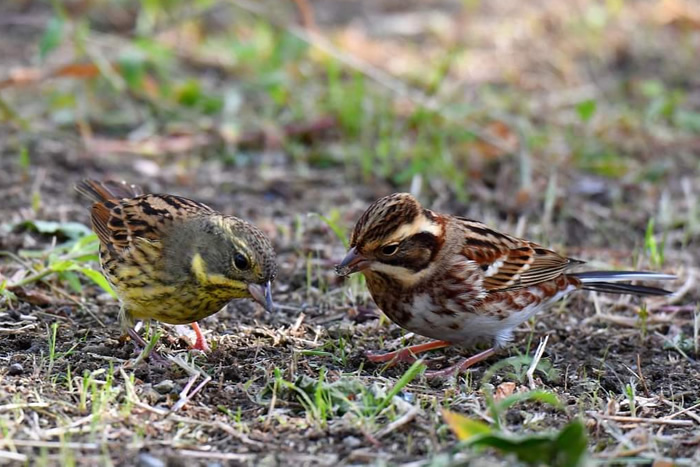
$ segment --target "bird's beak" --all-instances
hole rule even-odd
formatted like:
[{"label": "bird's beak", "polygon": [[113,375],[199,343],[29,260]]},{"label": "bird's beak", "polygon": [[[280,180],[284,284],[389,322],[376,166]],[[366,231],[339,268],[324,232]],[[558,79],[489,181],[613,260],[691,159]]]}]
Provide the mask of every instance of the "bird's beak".
[{"label": "bird's beak", "polygon": [[248,290],[255,301],[256,301],[264,307],[266,311],[271,312],[274,310],[274,304],[272,300],[271,291],[271,284],[269,280],[265,285],[255,284],[248,284]]},{"label": "bird's beak", "polygon": [[346,276],[363,270],[369,267],[371,262],[366,258],[357,252],[356,248],[352,247],[348,252],[344,259],[335,267],[336,274],[342,276]]}]

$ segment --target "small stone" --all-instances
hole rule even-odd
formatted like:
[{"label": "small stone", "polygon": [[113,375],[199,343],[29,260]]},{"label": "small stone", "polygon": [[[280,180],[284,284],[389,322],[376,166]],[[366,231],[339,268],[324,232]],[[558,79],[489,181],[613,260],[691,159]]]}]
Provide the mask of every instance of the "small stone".
[{"label": "small stone", "polygon": [[85,353],[90,353],[98,355],[106,356],[110,356],[114,353],[112,349],[108,347],[103,344],[96,345],[87,345],[81,350]]},{"label": "small stone", "polygon": [[328,329],[328,336],[334,339],[344,338],[348,338],[352,337],[355,333],[355,328],[353,324],[354,323],[342,322],[331,326]]},{"label": "small stone", "polygon": [[154,386],[154,388],[158,393],[163,394],[171,394],[175,386],[175,383],[171,380],[167,379],[160,382]]},{"label": "small stone", "polygon": [[24,371],[23,366],[19,363],[14,363],[9,366],[8,373],[11,376],[21,375]]},{"label": "small stone", "polygon": [[97,303],[101,305],[107,304],[111,304],[115,303],[115,298],[110,294],[105,292],[98,295],[96,298]]},{"label": "small stone", "polygon": [[159,393],[151,387],[146,387],[141,390],[140,397],[143,398],[149,405],[154,405],[165,397]]},{"label": "small stone", "polygon": [[139,454],[138,459],[137,465],[140,467],[165,467],[165,462],[150,454],[145,452]]},{"label": "small stone", "polygon": [[362,443],[362,441],[358,438],[354,436],[348,436],[343,439],[343,444],[350,448],[355,448],[359,447]]}]

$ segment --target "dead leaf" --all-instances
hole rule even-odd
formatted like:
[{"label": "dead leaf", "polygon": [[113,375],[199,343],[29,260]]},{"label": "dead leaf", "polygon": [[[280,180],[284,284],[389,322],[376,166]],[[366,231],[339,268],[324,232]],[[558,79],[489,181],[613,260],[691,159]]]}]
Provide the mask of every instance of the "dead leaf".
[{"label": "dead leaf", "polygon": [[497,147],[486,141],[480,139],[474,142],[472,150],[484,160],[490,160],[499,159],[504,156],[516,152],[518,147],[519,141],[517,133],[512,130],[508,125],[501,121],[492,121],[483,130],[484,134],[492,138],[500,143],[501,147]]},{"label": "dead leaf", "polygon": [[42,71],[35,68],[16,68],[9,71],[9,77],[1,81],[0,82],[0,89],[16,86],[25,86],[39,81],[42,77]]},{"label": "dead leaf", "polygon": [[499,385],[496,389],[494,395],[494,400],[499,401],[513,394],[516,387],[516,383],[512,382],[504,382]]},{"label": "dead leaf", "polygon": [[64,306],[70,304],[68,301],[59,299],[41,291],[35,289],[27,290],[23,288],[13,288],[12,290],[19,299],[30,304],[38,306]]},{"label": "dead leaf", "polygon": [[656,6],[656,19],[660,24],[669,25],[686,29],[700,29],[700,9],[697,2],[690,2],[686,0],[663,0]]},{"label": "dead leaf", "polygon": [[[53,78],[64,78],[87,79],[95,78],[100,75],[100,69],[93,63],[70,63],[68,64],[59,66],[51,70],[46,71],[36,68],[17,68],[10,70],[8,77],[0,82],[0,89],[14,87],[27,86],[40,83],[45,80]],[[114,70],[118,72],[118,65],[112,65]]]},{"label": "dead leaf", "polygon": [[443,418],[448,425],[460,441],[467,440],[478,435],[489,433],[491,429],[487,424],[479,420],[472,419],[460,414],[446,410],[442,411]]}]

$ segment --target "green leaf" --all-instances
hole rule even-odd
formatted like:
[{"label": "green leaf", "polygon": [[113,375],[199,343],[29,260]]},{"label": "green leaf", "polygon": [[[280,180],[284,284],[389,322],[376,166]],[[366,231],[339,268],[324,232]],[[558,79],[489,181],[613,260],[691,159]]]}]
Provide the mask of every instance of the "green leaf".
[{"label": "green leaf", "polygon": [[596,101],[593,99],[588,99],[577,104],[576,109],[579,116],[583,122],[588,122],[594,115],[596,111],[597,105]]},{"label": "green leaf", "polygon": [[72,290],[77,293],[82,293],[82,284],[81,284],[78,276],[73,271],[67,270],[59,273],[59,278],[66,281],[69,285]]},{"label": "green leaf", "polygon": [[93,255],[98,251],[99,245],[99,240],[96,234],[92,233],[83,237],[76,241],[72,247],[71,252],[76,254],[79,253],[83,253]]},{"label": "green leaf", "polygon": [[478,448],[491,447],[505,454],[514,454],[520,461],[533,465],[546,465],[554,467],[575,467],[581,465],[586,454],[587,438],[584,426],[579,420],[574,420],[557,433],[538,434],[523,436],[516,436],[494,431],[490,433],[473,436],[466,441],[466,445]]},{"label": "green leaf", "polygon": [[480,448],[490,447],[507,454],[513,454],[522,462],[534,465],[540,464],[547,465],[553,465],[548,462],[551,457],[552,441],[550,437],[545,435],[534,435],[522,438],[512,438],[503,433],[495,432],[496,433],[473,438],[469,445]]},{"label": "green leaf", "polygon": [[524,401],[533,401],[551,405],[556,408],[563,408],[561,403],[555,394],[544,390],[534,390],[526,392],[515,393],[498,401],[496,404],[496,410],[498,414],[503,412],[515,404]]},{"label": "green leaf", "polygon": [[481,421],[472,419],[460,414],[443,409],[442,414],[444,419],[450,428],[455,434],[460,441],[466,441],[476,436],[490,433],[492,430],[487,424]]},{"label": "green leaf", "polygon": [[190,79],[179,87],[176,92],[178,103],[188,107],[193,107],[199,102],[202,97],[202,90],[199,82],[193,79]]},{"label": "green leaf", "polygon": [[37,191],[32,194],[31,201],[31,203],[33,211],[38,212],[41,206],[41,198],[40,193]]},{"label": "green leaf", "polygon": [[650,98],[659,97],[663,95],[666,91],[665,85],[659,80],[654,79],[652,80],[647,80],[642,82],[640,88],[641,92],[645,97]]},{"label": "green leaf", "polygon": [[678,110],[674,116],[674,123],[681,128],[695,132],[700,134],[700,112],[689,111],[685,110]]},{"label": "green leaf", "polygon": [[375,410],[374,414],[376,415],[380,413],[405,386],[426,369],[426,366],[424,365],[422,360],[418,360],[413,363],[392,388]]},{"label": "green leaf", "polygon": [[75,263],[70,260],[61,260],[51,263],[49,266],[50,269],[55,272],[61,272],[76,268],[75,267]]},{"label": "green leaf", "polygon": [[333,209],[328,216],[324,216],[316,213],[309,213],[309,216],[316,216],[321,220],[332,230],[339,240],[344,244],[345,248],[349,247],[347,236],[348,237],[347,233],[341,224],[342,220],[340,212],[336,209]]},{"label": "green leaf", "polygon": [[47,55],[59,45],[62,39],[64,28],[64,20],[58,17],[52,17],[49,21],[43,35],[40,40],[39,49],[40,59],[43,61]]},{"label": "green leaf", "polygon": [[130,88],[136,90],[141,89],[145,73],[145,62],[143,54],[137,51],[136,52],[132,51],[124,54],[119,59],[119,71],[129,87]]},{"label": "green leaf", "polygon": [[561,430],[554,443],[554,447],[552,465],[559,466],[570,466],[574,467],[582,464],[586,454],[587,444],[587,437],[585,428],[583,424],[580,420],[574,420]]},{"label": "green leaf", "polygon": [[91,229],[85,225],[77,222],[62,222],[35,220],[28,220],[13,225],[13,229],[20,227],[33,230],[42,234],[59,235],[73,240],[88,236],[92,234]]},{"label": "green leaf", "polygon": [[19,158],[19,162],[20,166],[25,173],[27,173],[30,167],[30,159],[28,150],[26,146],[22,146],[20,150]]},{"label": "green leaf", "polygon": [[79,268],[80,272],[91,280],[114,298],[118,298],[111,285],[107,279],[98,271],[85,267]]}]

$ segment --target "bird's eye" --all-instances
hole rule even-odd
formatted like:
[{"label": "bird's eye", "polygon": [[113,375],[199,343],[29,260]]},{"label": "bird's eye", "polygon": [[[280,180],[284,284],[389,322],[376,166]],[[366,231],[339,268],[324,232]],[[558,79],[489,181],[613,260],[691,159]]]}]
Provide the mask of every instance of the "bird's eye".
[{"label": "bird's eye", "polygon": [[393,243],[382,247],[382,254],[386,256],[391,256],[395,254],[398,250],[398,245],[397,243]]},{"label": "bird's eye", "polygon": [[236,253],[234,256],[234,264],[236,268],[242,271],[247,270],[249,267],[249,262],[245,255],[244,255],[240,253]]}]

